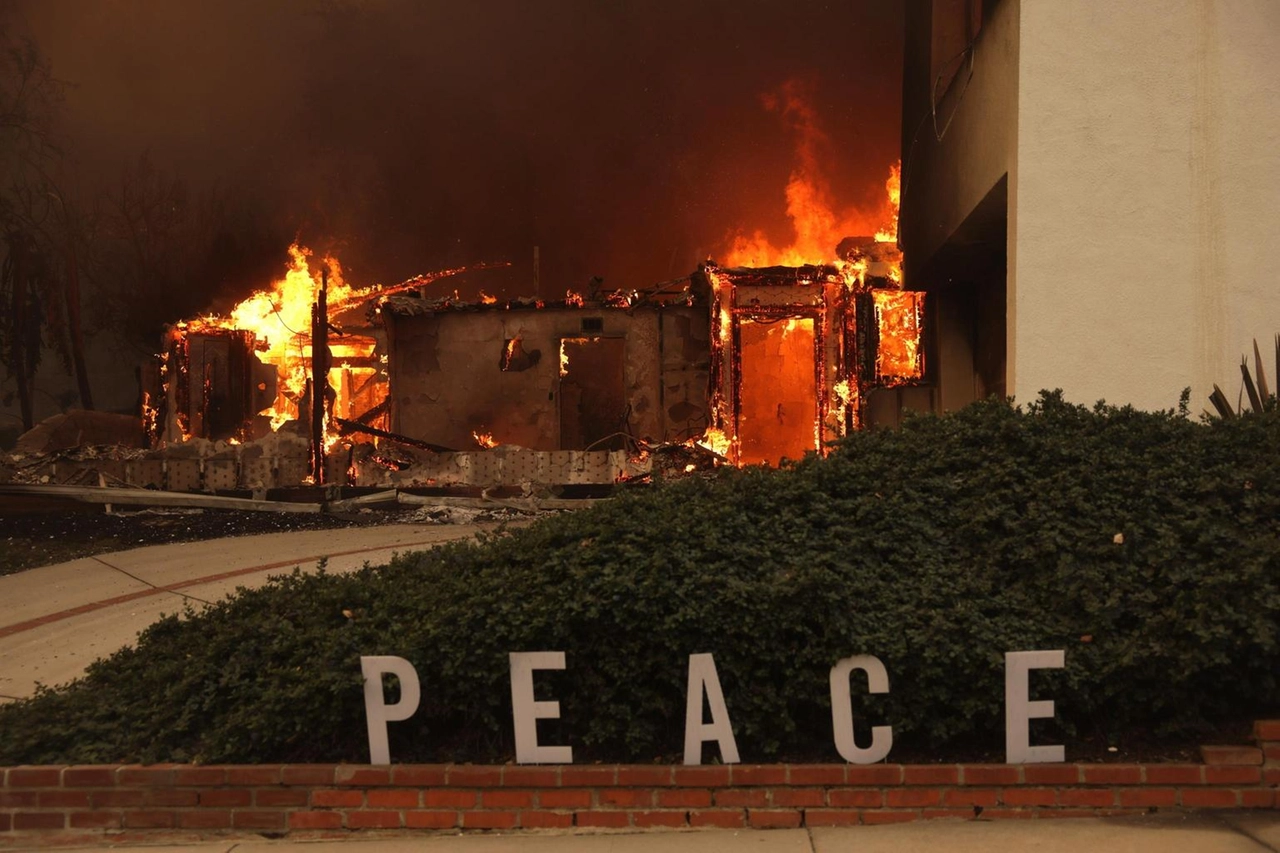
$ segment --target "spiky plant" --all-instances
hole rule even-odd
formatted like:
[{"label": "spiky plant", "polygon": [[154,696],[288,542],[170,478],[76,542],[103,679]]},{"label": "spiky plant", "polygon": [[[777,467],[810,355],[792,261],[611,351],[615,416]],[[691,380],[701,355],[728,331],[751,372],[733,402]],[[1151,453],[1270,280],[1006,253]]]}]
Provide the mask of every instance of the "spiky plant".
[{"label": "spiky plant", "polygon": [[[1243,382],[1236,406],[1232,406],[1221,388],[1215,382],[1213,393],[1208,397],[1222,419],[1233,418],[1246,413],[1244,398],[1247,394],[1249,406],[1253,412],[1261,413],[1276,398],[1269,386],[1263,366],[1257,341],[1255,338],[1253,342],[1255,380],[1250,370],[1247,355],[1242,357],[1241,368]],[[1280,378],[1280,333],[1275,337],[1276,376]]]}]

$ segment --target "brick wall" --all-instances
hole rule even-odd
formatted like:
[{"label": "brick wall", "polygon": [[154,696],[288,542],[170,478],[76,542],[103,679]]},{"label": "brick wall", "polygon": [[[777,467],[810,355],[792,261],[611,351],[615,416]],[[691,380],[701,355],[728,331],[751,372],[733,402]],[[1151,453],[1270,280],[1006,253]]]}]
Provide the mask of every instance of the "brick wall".
[{"label": "brick wall", "polygon": [[1280,720],[1256,724],[1257,747],[1202,747],[1202,764],[906,765],[745,765],[719,766],[589,765],[555,766],[399,765],[105,766],[15,767],[4,769],[0,800],[0,832],[175,830],[199,831],[238,830],[275,832],[383,828],[459,829],[713,827],[788,827],[885,823],[942,817],[1025,818],[1040,816],[1099,816],[1175,808],[1276,808],[1280,774]]}]

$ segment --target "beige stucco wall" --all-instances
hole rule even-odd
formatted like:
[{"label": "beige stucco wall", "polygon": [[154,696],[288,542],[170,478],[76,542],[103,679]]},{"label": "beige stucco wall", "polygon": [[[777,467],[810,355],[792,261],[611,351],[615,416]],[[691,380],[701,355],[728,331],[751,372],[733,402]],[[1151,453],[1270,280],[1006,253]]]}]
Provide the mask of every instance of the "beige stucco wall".
[{"label": "beige stucco wall", "polygon": [[1280,20],[1280,4],[1270,0],[1169,0],[1159,3],[1119,3],[1112,0],[1021,0],[1016,186],[1011,187],[1010,216],[1017,223],[1009,275],[1009,386],[1020,400],[1030,399],[1042,388],[1062,387],[1069,398],[1086,404],[1100,398],[1150,409],[1172,407],[1184,386],[1192,386],[1194,407],[1201,408],[1214,380],[1234,399],[1239,385],[1238,359],[1256,336],[1269,352],[1272,336],[1280,330]]}]

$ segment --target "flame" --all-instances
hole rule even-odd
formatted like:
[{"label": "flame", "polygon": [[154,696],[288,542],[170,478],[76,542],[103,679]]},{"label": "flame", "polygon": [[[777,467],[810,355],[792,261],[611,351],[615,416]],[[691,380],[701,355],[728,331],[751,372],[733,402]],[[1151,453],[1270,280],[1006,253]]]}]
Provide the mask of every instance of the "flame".
[{"label": "flame", "polygon": [[875,368],[877,376],[889,386],[920,380],[924,374],[923,354],[920,346],[924,295],[918,292],[879,289],[871,291],[879,340]]},{"label": "flame", "polygon": [[795,266],[831,263],[835,258],[837,245],[846,237],[872,234],[877,242],[896,242],[901,164],[893,164],[886,184],[886,200],[878,211],[864,211],[854,207],[838,208],[833,198],[833,191],[821,165],[822,153],[831,147],[831,143],[801,83],[791,81],[763,98],[766,109],[779,114],[796,136],[796,163],[786,188],[787,213],[794,231],[791,244],[776,246],[762,230],[735,234],[726,256],[727,266]]},{"label": "flame", "polygon": [[709,428],[696,442],[696,444],[721,456],[728,456],[732,442],[723,430],[716,428]]},{"label": "flame", "polygon": [[565,304],[569,306],[580,307],[584,306],[585,302],[584,298],[582,295],[571,290],[566,290]]},{"label": "flame", "polygon": [[560,339],[560,353],[559,360],[560,366],[559,375],[563,377],[568,375],[568,371],[570,359],[569,347],[573,345],[583,345],[593,340],[593,338],[587,337],[572,337]]},{"label": "flame", "polygon": [[495,304],[498,299],[494,296],[490,295],[483,291],[480,291],[480,300],[482,304],[489,305]]},{"label": "flame", "polygon": [[473,431],[472,435],[479,446],[485,449],[491,449],[498,446],[499,442],[494,439],[492,433],[486,432]]}]

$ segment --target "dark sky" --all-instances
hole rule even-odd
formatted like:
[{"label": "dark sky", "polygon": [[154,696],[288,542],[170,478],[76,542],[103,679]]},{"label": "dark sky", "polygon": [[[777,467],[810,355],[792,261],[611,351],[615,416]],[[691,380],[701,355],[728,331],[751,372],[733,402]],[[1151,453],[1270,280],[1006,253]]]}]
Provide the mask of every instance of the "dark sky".
[{"label": "dark sky", "polygon": [[824,162],[837,198],[846,204],[878,202],[889,164],[898,159],[902,31],[901,4],[882,0],[120,0],[2,0],[51,61],[56,75],[71,84],[65,108],[69,145],[86,185],[116,180],[124,163],[146,152],[158,168],[257,205],[283,234],[297,232],[307,244],[335,249],[355,283],[395,282],[422,271],[485,260],[515,261],[502,288],[512,295],[530,292],[532,247],[541,246],[543,294],[579,289],[595,274],[613,286],[642,286],[689,273],[701,258],[723,252],[734,230],[764,228],[780,242],[788,238],[783,190],[794,161],[794,142],[778,115],[762,108],[762,95],[795,78],[807,86],[832,142]]}]

